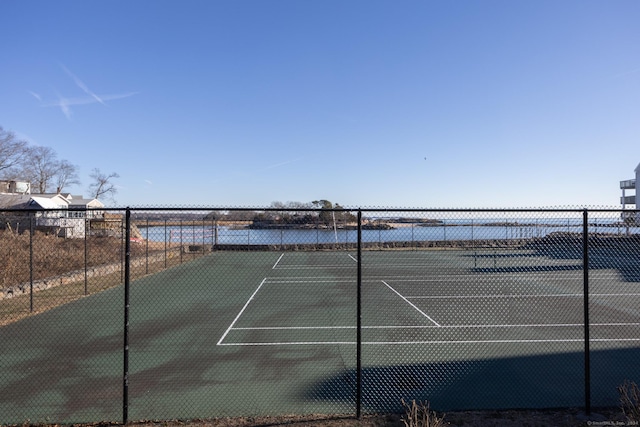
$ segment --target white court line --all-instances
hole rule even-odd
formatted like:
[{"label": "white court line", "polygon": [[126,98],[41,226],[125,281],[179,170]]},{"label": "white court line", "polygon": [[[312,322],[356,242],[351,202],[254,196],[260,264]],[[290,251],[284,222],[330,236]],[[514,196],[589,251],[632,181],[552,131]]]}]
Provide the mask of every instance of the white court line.
[{"label": "white court line", "polygon": [[[410,344],[472,344],[495,343],[557,343],[580,342],[584,342],[583,337],[578,339],[538,339],[504,340],[460,340],[450,341],[446,340],[426,341],[414,341],[392,342],[363,342],[363,344],[378,345]],[[590,342],[635,342],[640,341],[640,338],[616,339],[602,338],[604,339],[590,339]]]},{"label": "white court line", "polygon": [[435,268],[442,267],[442,264],[436,264],[438,263],[430,264],[426,264],[418,263],[420,264],[396,263],[378,263],[367,261],[363,262],[363,268],[373,269],[378,268],[416,268],[422,270],[430,270]]},{"label": "white court line", "polygon": [[304,266],[282,266],[278,267],[278,270],[305,270],[326,269],[339,269],[346,268],[353,269],[353,265],[346,265],[342,266],[333,264],[331,265],[326,265]]},{"label": "white court line", "polygon": [[[299,265],[277,266],[284,255],[283,253],[271,269],[299,269],[304,270],[308,269],[329,268],[353,268],[350,266],[345,266],[333,264],[327,265],[315,265],[311,266],[307,265]],[[357,259],[350,254],[347,254],[347,256],[357,263]]]},{"label": "white court line", "polygon": [[481,295],[445,295],[423,296],[424,295],[416,296],[407,296],[407,298],[414,299],[470,299],[477,298],[475,299],[494,298],[521,298],[544,297],[580,297],[584,295],[580,294],[538,294],[534,295],[520,294],[485,294]]},{"label": "white court line", "polygon": [[[412,275],[393,275],[377,274],[366,275],[366,279],[371,280],[378,278],[382,278],[393,279],[398,282],[420,282],[424,283],[441,282],[454,282],[465,281],[462,283],[484,283],[497,278],[503,279],[504,275],[492,273],[482,274],[429,274],[427,278],[423,275],[414,274]],[[574,279],[581,282],[583,277],[563,277],[553,276],[551,277],[546,277],[531,279],[533,283],[538,284],[542,280],[546,282],[566,281],[568,279]],[[478,279],[476,280],[471,280],[467,281],[467,279]]]},{"label": "white court line", "polygon": [[[453,275],[454,276],[495,276],[503,276],[506,274],[523,274],[534,277],[547,275],[553,277],[566,275],[571,276],[575,276],[582,273],[582,268],[572,270],[562,270],[558,271],[544,270],[519,271],[507,272],[492,271]],[[374,263],[370,261],[365,261],[362,266],[366,269],[393,268],[415,268],[423,271],[444,270],[454,268],[447,266],[443,269],[441,264],[436,263],[432,264],[412,264],[390,263]],[[603,278],[618,277],[616,272],[594,272],[596,278]],[[456,271],[467,270],[475,267],[465,266],[455,267]],[[448,276],[445,273],[441,276]]]},{"label": "white court line", "polygon": [[406,298],[394,289],[387,283],[383,280],[381,282],[411,306],[425,317],[435,324],[437,326],[441,326],[439,323],[434,320],[429,316],[412,303]]},{"label": "white court line", "polygon": [[279,280],[269,279],[267,283],[274,284],[290,284],[313,283],[356,283],[356,279],[349,279],[337,280],[328,278],[326,279],[322,279],[300,280],[301,279],[295,280]]},{"label": "white court line", "polygon": [[[443,329],[471,329],[494,328],[558,328],[583,327],[584,323],[577,323],[573,324],[495,324],[445,325],[438,326],[430,325],[371,326],[363,326],[362,329]],[[340,329],[356,329],[356,326],[319,326],[297,327],[251,327],[233,328],[233,330],[317,330]],[[640,323],[591,323],[590,327],[607,326],[640,326]]]},{"label": "white court line", "polygon": [[297,280],[330,280],[336,277],[334,276],[315,276],[311,275],[297,276],[292,276],[286,275],[288,276],[275,276],[267,277],[268,282],[271,282],[281,280],[288,280],[292,281]]},{"label": "white court line", "polygon": [[[414,299],[456,299],[489,298],[522,298],[553,297],[583,297],[584,295],[580,293],[574,294],[497,294],[475,295],[446,295],[424,296],[407,296],[407,298]],[[625,296],[640,296],[640,293],[632,293],[626,294],[620,293],[598,294],[590,293],[588,297],[602,297]]]},{"label": "white court line", "polygon": [[[422,345],[429,344],[482,344],[527,343],[564,343],[575,342],[582,343],[585,339],[532,339],[526,340],[463,340],[449,341],[445,340],[425,341],[383,341],[379,342],[375,341],[363,341],[362,345],[414,345],[418,344]],[[356,345],[357,341],[297,341],[295,342],[263,342],[232,343],[218,344],[224,346],[268,346],[291,345]],[[640,338],[630,338],[628,339],[590,339],[590,342],[639,342]]]},{"label": "white court line", "polygon": [[275,342],[253,343],[231,343],[217,344],[223,346],[267,346],[290,345],[351,345],[356,344],[355,342],[345,341],[344,342],[338,341],[327,342],[319,341],[312,341],[306,342]]},{"label": "white court line", "polygon": [[[427,279],[427,277],[417,275],[411,276],[394,276],[399,277],[398,281],[404,281],[413,282],[417,281],[430,282],[440,282],[444,280],[451,281],[456,281],[457,279],[474,278],[490,278],[495,277],[500,278],[504,277],[504,275],[493,273],[488,274],[456,274],[458,275],[450,274],[434,275],[430,274]],[[544,278],[551,280],[566,280],[566,278],[553,276],[555,277]],[[411,280],[409,277],[417,277]],[[581,276],[576,278],[582,279]]]},{"label": "white court line", "polygon": [[281,254],[281,255],[273,266],[272,269],[275,270],[279,262],[280,262],[284,255],[284,253]]},{"label": "white court line", "polygon": [[232,330],[321,330],[342,329],[356,329],[356,326],[318,326],[298,327],[292,326],[294,327],[247,327],[235,328]]},{"label": "white court line", "polygon": [[[445,282],[449,283],[476,284],[485,284],[494,283],[493,280],[502,278],[504,277],[493,273],[484,275],[471,274],[467,275],[431,275],[427,278],[420,275],[398,275],[396,276],[380,274],[374,275],[366,275],[365,281],[374,281],[388,279],[397,282],[411,282],[428,284]],[[559,281],[566,282],[568,278],[558,277],[544,278],[544,281],[537,280],[533,281],[533,285],[538,285],[542,283],[554,282]],[[582,277],[578,278],[576,276],[575,280],[582,284]],[[481,279],[479,280],[467,280],[468,279]],[[524,287],[525,285],[519,285]],[[531,285],[526,285],[530,287]]]},{"label": "white court line", "polygon": [[216,345],[221,345],[222,342],[233,327],[234,323],[235,324],[254,297],[260,289],[265,283],[267,279],[266,277],[265,277],[257,288],[243,307],[230,325],[224,333]]}]

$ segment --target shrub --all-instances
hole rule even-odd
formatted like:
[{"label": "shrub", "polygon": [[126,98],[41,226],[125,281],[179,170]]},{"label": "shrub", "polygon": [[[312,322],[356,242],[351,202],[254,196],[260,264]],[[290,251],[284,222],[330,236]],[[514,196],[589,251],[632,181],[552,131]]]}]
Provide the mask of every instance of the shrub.
[{"label": "shrub", "polygon": [[640,387],[634,382],[626,380],[622,385],[618,386],[618,390],[620,397],[621,409],[629,421],[636,423],[640,423]]},{"label": "shrub", "polygon": [[409,404],[402,399],[402,404],[405,410],[405,414],[402,419],[406,427],[438,427],[446,425],[444,421],[444,415],[438,419],[436,412],[430,410],[430,405],[428,401],[421,402],[417,402],[414,400]]}]

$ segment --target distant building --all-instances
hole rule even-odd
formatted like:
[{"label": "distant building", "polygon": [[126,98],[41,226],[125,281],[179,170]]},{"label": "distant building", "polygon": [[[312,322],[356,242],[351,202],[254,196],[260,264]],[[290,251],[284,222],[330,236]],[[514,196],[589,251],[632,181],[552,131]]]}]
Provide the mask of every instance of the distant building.
[{"label": "distant building", "polygon": [[21,231],[29,227],[30,221],[25,213],[19,211],[24,210],[36,210],[34,215],[35,221],[34,226],[38,229],[53,232],[63,237],[84,237],[87,229],[87,220],[92,220],[104,217],[104,205],[96,199],[85,199],[81,196],[76,196],[69,194],[30,194],[30,187],[14,181],[0,181],[0,209],[10,210],[5,214],[0,227],[8,226]]},{"label": "distant building", "polygon": [[[635,170],[635,179],[620,181],[620,188],[622,191],[622,196],[620,200],[623,211],[630,208],[630,205],[634,205],[632,209],[637,209],[636,197],[640,196],[640,163]],[[640,224],[640,212],[622,212],[622,219],[626,222]],[[634,190],[634,195],[627,195],[626,190]]]},{"label": "distant building", "polygon": [[19,181],[4,181],[0,180],[0,194],[4,193],[15,194],[30,194],[31,190],[31,186],[29,182]]}]

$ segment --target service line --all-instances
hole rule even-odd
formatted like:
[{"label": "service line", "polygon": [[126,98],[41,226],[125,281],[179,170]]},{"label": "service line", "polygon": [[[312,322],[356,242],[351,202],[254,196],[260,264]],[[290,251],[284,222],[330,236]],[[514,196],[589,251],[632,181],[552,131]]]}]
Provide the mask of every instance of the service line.
[{"label": "service line", "polygon": [[261,288],[265,283],[267,280],[266,276],[245,304],[238,314],[219,340],[216,345],[221,345],[222,342],[233,327],[254,297]]},{"label": "service line", "polygon": [[425,317],[435,324],[437,326],[441,326],[439,323],[434,320],[429,316],[412,303],[405,297],[383,280],[381,282],[385,285],[396,294],[412,307]]},{"label": "service line", "polygon": [[284,253],[281,254],[281,255],[275,263],[272,268],[274,270],[275,270],[279,262],[280,262],[284,255]]}]

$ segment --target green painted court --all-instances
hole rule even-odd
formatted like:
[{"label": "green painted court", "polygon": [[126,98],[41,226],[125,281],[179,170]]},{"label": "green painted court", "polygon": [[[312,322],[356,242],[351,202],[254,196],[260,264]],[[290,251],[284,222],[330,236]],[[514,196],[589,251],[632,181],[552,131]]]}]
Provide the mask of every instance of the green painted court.
[{"label": "green painted court", "polygon": [[[220,251],[130,284],[128,415],[129,420],[316,413],[355,414],[357,401],[358,303],[358,254],[354,251]],[[417,250],[363,251],[361,255],[361,359],[362,410],[366,412],[399,411],[401,399],[429,399],[436,410],[573,407],[585,405],[584,278],[582,259],[535,250],[497,248],[477,250]],[[54,421],[75,422],[123,419],[124,291],[123,285],[0,328],[2,371],[0,378],[0,423]],[[590,386],[592,406],[617,406],[617,386],[626,379],[639,380],[640,369],[640,282],[637,261],[594,256],[595,267],[589,270]]]}]

